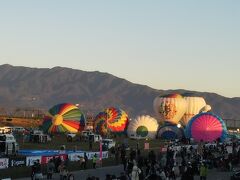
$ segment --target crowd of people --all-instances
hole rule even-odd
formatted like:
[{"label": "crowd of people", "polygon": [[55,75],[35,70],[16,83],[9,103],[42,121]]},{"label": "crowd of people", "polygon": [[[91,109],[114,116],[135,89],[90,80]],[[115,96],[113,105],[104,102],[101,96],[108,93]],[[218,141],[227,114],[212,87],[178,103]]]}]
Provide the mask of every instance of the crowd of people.
[{"label": "crowd of people", "polygon": [[[67,166],[68,168],[68,159],[64,161],[59,157],[57,158],[50,159],[46,166],[47,180],[53,179],[53,174],[55,173],[59,173],[59,179],[62,180],[74,180],[74,175],[70,173],[69,172]],[[31,179],[34,180],[38,180],[43,179],[43,172],[42,167],[38,159],[37,161],[35,161],[31,168],[32,169],[31,174]]]},{"label": "crowd of people", "polygon": [[117,179],[122,180],[172,180],[178,179],[187,180],[193,180],[195,176],[200,176],[200,179],[203,180],[207,179],[208,174],[208,170],[215,168],[221,171],[231,171],[233,167],[237,165],[240,161],[240,150],[237,142],[233,142],[230,147],[231,151],[227,150],[227,145],[218,141],[214,143],[210,144],[206,144],[201,141],[199,144],[194,146],[190,145],[168,145],[166,153],[161,152],[157,153],[152,150],[148,154],[144,156],[138,147],[138,145],[136,149],[131,149],[129,154],[123,146],[122,146],[115,149],[115,160],[117,165],[120,161],[123,165],[123,171],[119,177],[108,175],[106,176],[106,180],[113,180]]},{"label": "crowd of people", "polygon": [[[106,180],[174,180],[178,179],[187,180],[193,180],[195,176],[200,176],[201,180],[207,179],[209,169],[217,168],[220,171],[231,171],[233,167],[239,164],[240,160],[240,149],[237,142],[233,142],[229,151],[226,144],[217,142],[209,144],[201,142],[196,145],[183,145],[169,144],[166,148],[166,152],[155,151],[151,150],[141,151],[138,144],[135,149],[127,150],[124,145],[118,146],[114,149],[113,153],[115,157],[115,161],[116,165],[121,164],[124,166],[120,176],[110,174],[106,174]],[[47,167],[47,179],[52,179],[53,173],[59,173],[60,180],[74,179],[74,176],[68,172],[67,163],[69,161],[63,161],[59,158],[49,160]],[[39,162],[36,162],[32,167],[32,179],[41,179],[40,175],[41,171],[41,166]],[[83,169],[87,169],[88,159],[85,153],[84,157],[79,157],[80,167]],[[94,156],[92,160],[92,168],[96,168],[97,156]],[[86,180],[96,180],[100,179],[100,177],[90,176]]]},{"label": "crowd of people", "polygon": [[[62,180],[74,180],[74,175],[68,171],[68,164],[69,162],[68,157],[66,160],[62,160],[60,157],[56,158],[53,157],[53,159],[50,159],[47,164],[46,163],[45,169],[47,176],[47,180],[53,179],[53,174],[59,174],[59,179]],[[35,161],[31,168],[32,168],[31,174],[31,178],[32,180],[36,180],[43,179],[43,169],[38,159],[37,161]],[[79,167],[84,170],[88,168],[88,161],[89,161],[86,153],[83,154],[85,155],[77,157],[79,158]],[[92,168],[96,168],[97,160],[98,160],[97,155],[96,153],[95,153],[91,160],[92,162]]]}]

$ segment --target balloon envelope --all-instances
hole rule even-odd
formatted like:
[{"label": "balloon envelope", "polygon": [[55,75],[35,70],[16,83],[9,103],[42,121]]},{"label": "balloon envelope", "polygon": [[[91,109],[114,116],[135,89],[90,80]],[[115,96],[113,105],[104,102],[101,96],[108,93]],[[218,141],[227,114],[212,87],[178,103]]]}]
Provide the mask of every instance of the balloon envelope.
[{"label": "balloon envelope", "polygon": [[174,124],[178,124],[178,123],[184,114],[186,110],[187,106],[185,99],[179,94],[168,94],[170,95],[156,97],[153,104],[155,113],[157,114],[157,117],[159,117],[161,121],[170,122],[168,123]]},{"label": "balloon envelope", "polygon": [[158,124],[157,120],[152,117],[151,117],[147,115],[141,115],[143,116],[138,116],[137,118],[130,121],[129,122],[127,130],[128,137],[132,138],[143,139],[152,139],[156,138],[157,128],[158,130]]},{"label": "balloon envelope", "polygon": [[201,113],[193,117],[189,122],[185,129],[187,137],[192,138],[196,141],[200,141],[202,140],[205,142],[211,142],[216,140],[219,138],[223,141],[227,136],[227,129],[225,124],[223,120],[219,117],[211,113],[207,113]]},{"label": "balloon envelope", "polygon": [[75,105],[67,103],[62,103],[64,104],[59,104],[54,106],[49,110],[49,114],[44,117],[44,122],[43,120],[42,128],[44,132],[54,133],[56,132],[61,133],[68,132],[75,133],[80,131],[84,129],[86,119],[85,118],[85,117],[81,111]]},{"label": "balloon envelope", "polygon": [[181,128],[179,128],[175,125],[166,125],[162,127],[158,130],[157,137],[158,138],[169,140],[177,139],[181,139],[183,136],[183,132]]},{"label": "balloon envelope", "polygon": [[201,109],[206,106],[206,102],[205,102],[204,98],[200,97],[184,97],[184,98],[186,101],[187,106],[186,111],[183,116],[181,120],[181,123],[185,126],[186,126],[189,120],[200,112]]},{"label": "balloon envelope", "polygon": [[94,128],[97,133],[103,135],[103,136],[107,135],[108,132],[118,133],[120,132],[124,132],[128,123],[128,116],[124,110],[118,108],[110,107],[101,112],[96,116],[94,124]]}]

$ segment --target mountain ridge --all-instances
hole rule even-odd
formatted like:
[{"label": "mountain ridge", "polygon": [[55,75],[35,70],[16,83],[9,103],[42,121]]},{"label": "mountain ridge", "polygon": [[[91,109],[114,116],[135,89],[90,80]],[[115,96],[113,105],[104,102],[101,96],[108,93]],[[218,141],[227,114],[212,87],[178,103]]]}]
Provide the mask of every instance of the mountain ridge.
[{"label": "mountain ridge", "polygon": [[32,68],[21,66],[13,66],[8,64],[0,65],[0,107],[32,107],[48,109],[57,103],[67,102],[75,104],[80,104],[80,108],[95,114],[108,106],[116,106],[120,107],[129,113],[130,117],[134,117],[138,115],[147,114],[154,116],[153,107],[152,108],[153,101],[156,96],[171,93],[177,93],[184,94],[189,93],[196,96],[201,96],[205,98],[206,102],[212,106],[213,111],[224,118],[233,119],[239,119],[240,113],[237,109],[240,109],[240,97],[236,97],[228,98],[215,93],[191,91],[182,89],[157,90],[146,85],[137,84],[105,72],[93,71],[85,71],[69,68],[59,67],[59,66],[51,68]]}]

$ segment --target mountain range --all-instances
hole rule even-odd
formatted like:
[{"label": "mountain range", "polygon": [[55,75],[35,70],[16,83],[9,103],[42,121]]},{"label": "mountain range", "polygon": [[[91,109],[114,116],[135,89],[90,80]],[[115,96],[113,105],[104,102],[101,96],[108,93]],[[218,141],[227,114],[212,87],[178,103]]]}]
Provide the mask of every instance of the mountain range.
[{"label": "mountain range", "polygon": [[50,68],[34,68],[15,66],[5,64],[0,66],[0,107],[5,108],[15,108],[28,107],[41,108],[46,110],[59,103],[67,102],[80,105],[80,107],[83,111],[95,114],[107,107],[111,106],[120,107],[128,113],[130,117],[134,117],[138,115],[147,114],[154,116],[153,107],[153,101],[156,96],[172,93],[189,94],[196,96],[200,96],[205,98],[206,102],[212,106],[212,111],[217,114],[226,119],[240,119],[240,97],[230,98],[213,93],[190,91],[181,89],[173,90],[160,90],[154,89],[145,85],[135,84],[124,79],[109,74],[96,71],[92,72],[88,72],[69,68],[58,67]]}]

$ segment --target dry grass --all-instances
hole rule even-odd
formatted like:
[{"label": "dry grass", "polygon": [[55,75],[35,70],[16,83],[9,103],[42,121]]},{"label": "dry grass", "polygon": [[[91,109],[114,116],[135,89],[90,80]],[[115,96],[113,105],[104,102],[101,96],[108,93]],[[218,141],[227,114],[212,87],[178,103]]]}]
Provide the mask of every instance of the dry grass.
[{"label": "dry grass", "polygon": [[[41,119],[37,119],[21,118],[11,118],[1,117],[0,120],[0,127],[5,126],[19,126],[27,128],[34,128],[38,127],[42,124],[42,120]],[[11,120],[11,121],[9,120],[10,118]]]}]

